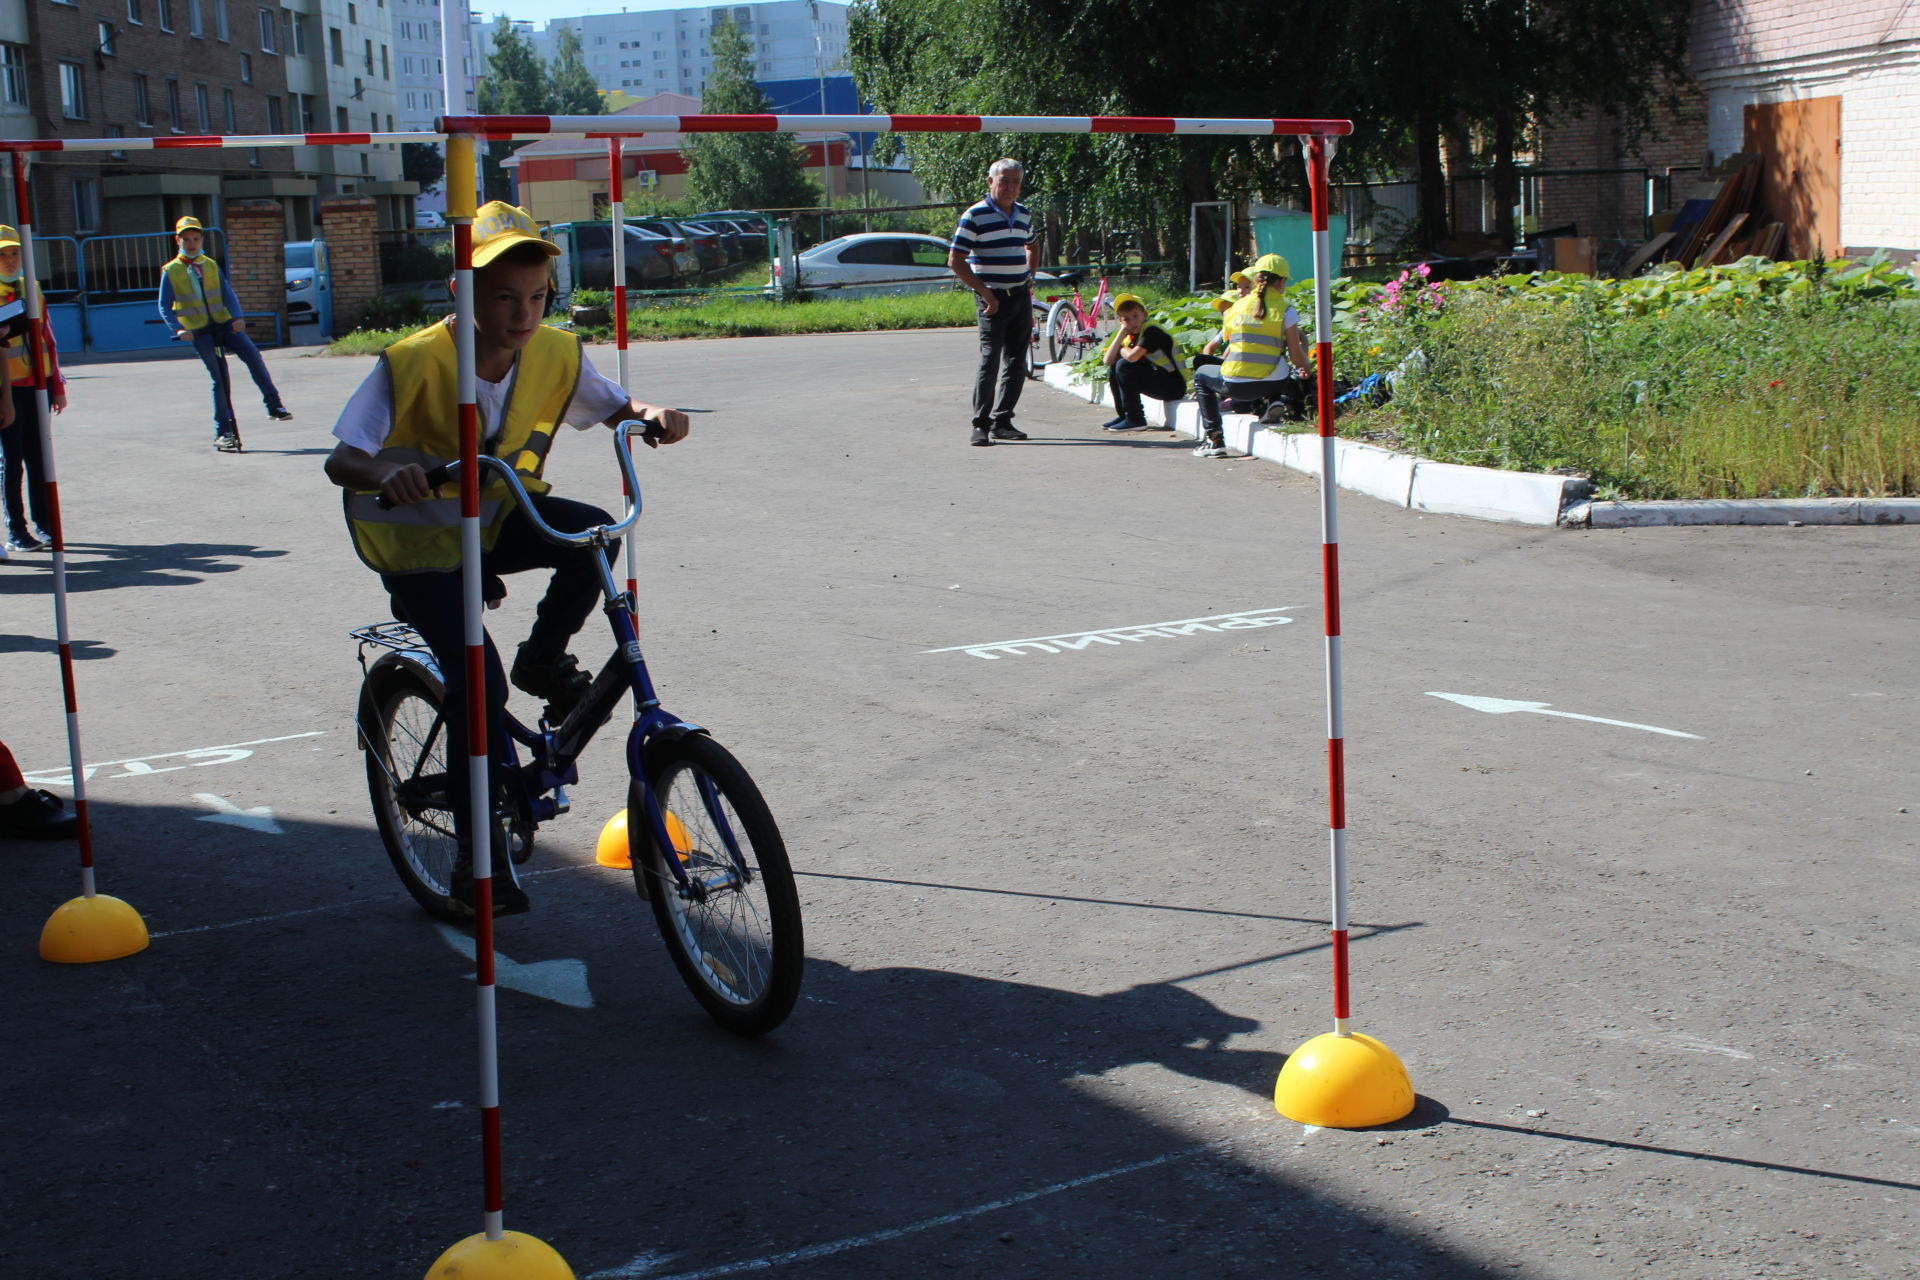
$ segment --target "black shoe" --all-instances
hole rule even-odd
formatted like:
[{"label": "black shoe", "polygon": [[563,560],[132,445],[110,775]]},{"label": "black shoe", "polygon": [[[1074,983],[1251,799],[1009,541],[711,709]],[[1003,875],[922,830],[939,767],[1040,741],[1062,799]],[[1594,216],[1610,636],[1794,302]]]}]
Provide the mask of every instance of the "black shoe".
[{"label": "black shoe", "polygon": [[993,438],[987,428],[975,426],[971,432],[970,444],[976,446],[991,446],[994,442]]},{"label": "black shoe", "polygon": [[1029,438],[1028,434],[1023,432],[1009,424],[1001,424],[993,427],[991,434],[993,439],[1008,441],[1023,441]]},{"label": "black shoe", "polygon": [[[530,909],[530,897],[509,871],[496,868],[491,879],[492,913],[494,917],[527,913]],[[472,912],[474,908],[475,884],[469,860],[457,863],[452,873],[449,891],[452,898]]]},{"label": "black shoe", "polygon": [[1123,432],[1143,430],[1149,429],[1150,424],[1143,420],[1137,421],[1122,419],[1104,428],[1111,432]]},{"label": "black shoe", "polygon": [[1102,424],[1102,428],[1106,430],[1115,430],[1120,429],[1122,424],[1126,422],[1125,416],[1121,415],[1113,418]]},{"label": "black shoe", "polygon": [[283,406],[268,408],[269,417],[276,421],[286,421],[291,420],[295,417],[292,412]]},{"label": "black shoe", "polygon": [[26,532],[22,532],[11,535],[10,540],[12,550],[27,552],[44,550],[46,545],[43,541]]},{"label": "black shoe", "polygon": [[78,822],[74,813],[67,811],[61,799],[44,790],[32,789],[12,802],[0,805],[0,839],[54,840],[75,838],[78,833]]},{"label": "black shoe", "polygon": [[217,451],[226,452],[239,452],[241,448],[240,438],[236,432],[228,430],[218,434],[215,439],[214,446]]},{"label": "black shoe", "polygon": [[522,691],[544,700],[548,705],[549,719],[557,723],[576,707],[592,684],[592,677],[578,667],[576,659],[567,652],[545,655],[531,651],[527,642],[519,646],[510,674],[511,683]]}]

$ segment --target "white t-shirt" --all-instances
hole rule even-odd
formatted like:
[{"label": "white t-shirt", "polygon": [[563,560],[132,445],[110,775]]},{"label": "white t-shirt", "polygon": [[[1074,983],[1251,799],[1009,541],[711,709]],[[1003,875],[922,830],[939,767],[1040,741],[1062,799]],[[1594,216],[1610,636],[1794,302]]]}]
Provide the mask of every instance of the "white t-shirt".
[{"label": "white t-shirt", "polygon": [[[383,361],[374,368],[346,404],[332,433],[339,441],[376,456],[391,432],[392,396],[388,367]],[[578,386],[562,420],[582,430],[596,425],[628,405],[631,398],[619,385],[596,370],[583,351]],[[476,378],[476,397],[484,441],[490,443],[497,438],[503,418],[503,410],[518,367],[517,360],[513,370],[499,383]]]}]

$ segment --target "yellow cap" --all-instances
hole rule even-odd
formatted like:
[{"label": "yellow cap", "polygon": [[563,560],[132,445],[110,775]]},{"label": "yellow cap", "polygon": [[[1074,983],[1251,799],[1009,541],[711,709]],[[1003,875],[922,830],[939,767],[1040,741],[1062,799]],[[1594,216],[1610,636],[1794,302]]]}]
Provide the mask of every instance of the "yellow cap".
[{"label": "yellow cap", "polygon": [[1233,283],[1244,284],[1251,284],[1250,279],[1246,273],[1242,271],[1233,271],[1229,277],[1229,281]]},{"label": "yellow cap", "polygon": [[1238,294],[1233,292],[1226,292],[1213,299],[1210,303],[1215,310],[1223,312],[1237,303],[1240,299]]},{"label": "yellow cap", "polygon": [[1144,310],[1148,309],[1142,299],[1136,295],[1128,293],[1117,294],[1113,299],[1113,305],[1116,312],[1128,304],[1139,306]]},{"label": "yellow cap", "polygon": [[183,216],[177,220],[173,231],[176,236],[187,230],[204,231],[204,227],[196,217],[190,216]]},{"label": "yellow cap", "polygon": [[473,224],[472,266],[477,269],[487,265],[502,253],[519,243],[539,244],[550,258],[561,254],[559,247],[541,237],[536,224],[528,212],[503,201],[491,201],[479,208]]},{"label": "yellow cap", "polygon": [[17,229],[8,225],[0,225],[0,249],[11,247],[19,248],[21,243]]},{"label": "yellow cap", "polygon": [[1276,253],[1271,253],[1259,257],[1248,269],[1249,273],[1255,274],[1263,272],[1282,278],[1290,278],[1290,266],[1284,257]]}]

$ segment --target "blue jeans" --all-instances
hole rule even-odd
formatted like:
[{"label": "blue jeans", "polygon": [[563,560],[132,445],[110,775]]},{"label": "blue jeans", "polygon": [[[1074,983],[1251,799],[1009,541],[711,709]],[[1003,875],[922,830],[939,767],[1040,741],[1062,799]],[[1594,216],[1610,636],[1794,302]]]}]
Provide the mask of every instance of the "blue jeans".
[{"label": "blue jeans", "polygon": [[244,332],[230,330],[229,326],[215,322],[193,333],[193,345],[213,379],[212,391],[216,435],[232,429],[236,422],[227,370],[220,352],[222,347],[238,356],[247,367],[269,412],[283,409],[282,401],[258,349]]}]

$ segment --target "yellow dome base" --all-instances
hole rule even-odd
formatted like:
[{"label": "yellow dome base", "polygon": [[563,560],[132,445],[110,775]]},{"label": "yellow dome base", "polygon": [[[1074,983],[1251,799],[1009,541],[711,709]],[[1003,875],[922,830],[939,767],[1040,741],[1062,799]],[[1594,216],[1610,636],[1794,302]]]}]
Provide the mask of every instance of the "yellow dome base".
[{"label": "yellow dome base", "polygon": [[468,1237],[449,1248],[435,1261],[427,1274],[427,1280],[575,1280],[575,1274],[555,1250],[536,1237],[508,1230],[496,1241],[481,1233]]},{"label": "yellow dome base", "polygon": [[1276,1111],[1293,1121],[1324,1128],[1365,1128],[1399,1121],[1412,1111],[1416,1098],[1406,1069],[1392,1050],[1371,1036],[1327,1033],[1311,1038],[1290,1055],[1279,1074],[1274,1095]]},{"label": "yellow dome base", "polygon": [[40,940],[40,957],[56,963],[91,963],[121,958],[144,950],[150,943],[147,927],[138,913],[127,903],[110,895],[98,894],[71,899],[56,910],[44,926]]}]

